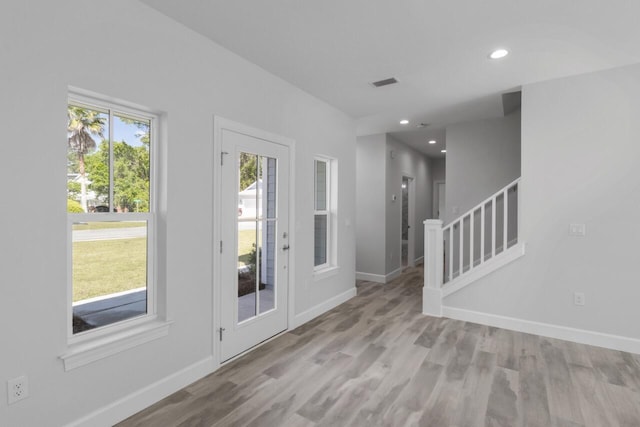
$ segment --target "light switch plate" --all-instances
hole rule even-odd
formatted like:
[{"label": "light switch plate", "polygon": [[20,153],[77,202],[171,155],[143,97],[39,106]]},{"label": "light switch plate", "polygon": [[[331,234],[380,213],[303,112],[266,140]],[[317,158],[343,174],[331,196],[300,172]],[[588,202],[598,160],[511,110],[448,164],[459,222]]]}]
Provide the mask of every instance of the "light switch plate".
[{"label": "light switch plate", "polygon": [[586,236],[586,224],[576,223],[571,223],[569,227],[569,236],[579,237],[583,237]]}]

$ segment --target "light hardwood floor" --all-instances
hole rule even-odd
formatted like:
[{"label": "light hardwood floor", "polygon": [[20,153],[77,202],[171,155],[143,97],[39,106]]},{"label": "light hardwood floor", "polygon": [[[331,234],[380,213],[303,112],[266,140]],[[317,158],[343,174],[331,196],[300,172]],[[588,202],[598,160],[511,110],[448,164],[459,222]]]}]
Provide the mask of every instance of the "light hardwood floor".
[{"label": "light hardwood floor", "polygon": [[358,282],[358,296],[314,320],[258,348],[206,377],[124,421],[119,426],[405,426],[501,426],[579,427],[640,426],[640,356],[464,322],[421,315],[421,295],[422,277],[420,269],[411,269],[389,285]]}]

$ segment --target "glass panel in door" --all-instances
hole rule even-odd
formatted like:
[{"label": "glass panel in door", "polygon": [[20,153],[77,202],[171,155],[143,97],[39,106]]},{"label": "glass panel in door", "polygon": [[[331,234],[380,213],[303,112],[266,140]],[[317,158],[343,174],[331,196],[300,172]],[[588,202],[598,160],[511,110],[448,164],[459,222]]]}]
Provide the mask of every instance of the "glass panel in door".
[{"label": "glass panel in door", "polygon": [[277,198],[276,189],[277,159],[250,153],[241,152],[239,158],[238,212],[237,231],[238,263],[238,324],[275,308],[276,283],[275,276],[277,227],[276,204]]}]

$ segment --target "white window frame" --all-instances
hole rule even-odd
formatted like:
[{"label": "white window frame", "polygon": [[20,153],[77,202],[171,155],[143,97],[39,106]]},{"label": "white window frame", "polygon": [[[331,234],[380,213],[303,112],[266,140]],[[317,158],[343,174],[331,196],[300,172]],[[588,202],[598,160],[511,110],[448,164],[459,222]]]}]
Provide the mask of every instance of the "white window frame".
[{"label": "white window frame", "polygon": [[[337,162],[335,159],[323,156],[315,156],[313,170],[314,190],[313,194],[314,214],[314,232],[313,236],[314,252],[314,273],[316,280],[324,278],[337,270],[337,235],[336,231],[337,193],[337,187],[336,183],[337,173]],[[318,215],[327,215],[326,240],[326,263],[315,266],[315,243],[316,239],[315,232],[315,217]],[[324,210],[317,210],[317,166],[318,162],[322,162],[326,164],[326,205]]]},{"label": "white window frame", "polygon": [[[69,370],[133,347],[168,334],[168,327],[172,322],[166,321],[166,293],[158,292],[157,270],[156,219],[159,207],[158,186],[159,179],[158,166],[158,154],[160,147],[159,122],[161,118],[159,114],[132,104],[78,91],[70,90],[67,104],[104,112],[109,114],[109,139],[113,138],[113,116],[117,115],[135,119],[149,120],[150,124],[150,177],[149,212],[112,213],[113,199],[113,162],[110,158],[110,185],[109,212],[89,213],[67,213],[67,352],[59,357],[64,361],[65,370]],[[114,222],[141,220],[147,221],[147,309],[145,314],[74,334],[72,325],[73,307],[72,225],[77,222]],[[158,312],[158,307],[163,307],[162,312]]]}]

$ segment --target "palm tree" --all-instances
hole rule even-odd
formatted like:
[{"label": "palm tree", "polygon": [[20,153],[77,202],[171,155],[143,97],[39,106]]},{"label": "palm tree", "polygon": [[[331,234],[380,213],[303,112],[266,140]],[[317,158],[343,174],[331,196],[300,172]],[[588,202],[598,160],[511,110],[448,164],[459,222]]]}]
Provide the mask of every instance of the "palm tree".
[{"label": "palm tree", "polygon": [[96,149],[96,143],[92,136],[103,138],[105,118],[100,116],[99,112],[75,106],[69,105],[68,110],[68,145],[71,151],[76,152],[78,159],[78,167],[80,176],[81,192],[81,205],[84,211],[87,212],[87,202],[86,198],[87,192],[87,183],[85,171],[85,155]]}]

